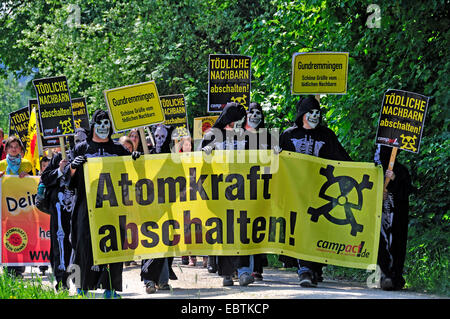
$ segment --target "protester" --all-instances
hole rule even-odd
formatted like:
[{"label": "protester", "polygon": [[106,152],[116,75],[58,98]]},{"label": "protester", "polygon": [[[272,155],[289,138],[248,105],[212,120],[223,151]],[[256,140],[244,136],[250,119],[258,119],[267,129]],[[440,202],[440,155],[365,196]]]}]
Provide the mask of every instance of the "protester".
[{"label": "protester", "polygon": [[131,139],[127,136],[121,136],[119,139],[119,143],[123,145],[129,152],[133,152],[134,150],[134,145]]},{"label": "protester", "polygon": [[131,129],[128,135],[133,144],[133,151],[136,151],[143,152],[143,147],[139,132],[137,129]]},{"label": "protester", "polygon": [[392,148],[378,144],[374,160],[376,164],[382,165],[385,176],[390,179],[387,188],[387,192],[384,193],[382,213],[381,231],[380,238],[378,256],[378,263],[382,272],[380,285],[383,290],[399,290],[403,288],[405,284],[403,276],[403,271],[406,254],[407,237],[408,229],[409,195],[413,192],[414,188],[411,182],[411,178],[407,168],[395,159],[393,170],[388,169]]},{"label": "protester", "polygon": [[[265,126],[264,121],[264,116],[262,108],[259,103],[250,103],[247,114],[247,121],[245,125],[249,140],[249,149],[270,149],[271,144],[273,139],[267,130],[263,130]],[[239,257],[238,270],[239,285],[246,286],[256,280],[259,281],[263,281],[263,267],[268,265],[266,254],[256,254],[258,255],[243,256]]]},{"label": "protester", "polygon": [[[175,153],[181,152],[183,153],[192,151],[192,140],[190,136],[184,136],[186,137],[181,137],[180,141],[176,143],[175,144]],[[196,266],[197,262],[197,260],[196,256],[182,256],[182,263],[183,265]],[[207,266],[207,261],[208,257],[207,256],[203,256],[203,261],[202,265],[205,269]]]},{"label": "protester", "polygon": [[[48,166],[50,162],[50,158],[46,156],[43,156],[40,160],[40,168],[39,175],[42,175],[42,173]],[[45,273],[48,269],[48,266],[39,266],[40,272],[41,270],[41,275],[45,275]]]},{"label": "protester", "polygon": [[[168,258],[160,258],[146,259],[142,260],[141,269],[141,279],[144,283],[146,292],[150,294],[154,293],[158,290],[170,290],[169,279],[176,280],[177,278],[172,269],[173,256]],[[173,127],[169,127],[162,124],[157,124],[155,130],[155,147],[150,150],[150,154],[170,153],[171,136],[173,131]]]},{"label": "protester", "polygon": [[66,153],[66,158],[65,160],[60,152],[54,153],[46,169],[41,168],[41,181],[45,187],[46,191],[45,195],[48,196],[51,206],[49,207],[50,217],[50,262],[56,281],[56,290],[64,289],[69,290],[67,280],[70,274],[68,270],[71,260],[73,250],[71,240],[72,233],[71,226],[71,222],[74,205],[76,201],[76,195],[74,190],[69,188],[70,176],[70,169],[68,163],[72,158],[70,149]]},{"label": "protester", "polygon": [[[23,148],[19,138],[13,135],[7,138],[5,145],[6,154],[7,154],[5,159],[0,161],[0,178],[5,175],[17,175],[21,178],[31,175],[32,171],[32,166],[31,162],[26,159],[24,159],[22,155],[25,151]],[[9,266],[6,268],[8,273],[17,277],[23,277],[23,273],[25,270],[25,266]]]},{"label": "protester", "polygon": [[[350,157],[338,140],[333,131],[321,124],[321,111],[319,102],[313,97],[302,98],[297,104],[297,114],[294,126],[287,129],[280,135],[280,146],[282,150],[296,152],[332,160],[352,161]],[[318,282],[322,280],[322,270],[323,264],[298,259],[298,273],[300,286],[305,287],[316,287]],[[280,258],[285,264],[292,265],[292,257],[280,256]]]},{"label": "protester", "polygon": [[74,237],[72,244],[75,251],[74,263],[80,267],[81,277],[81,286],[77,292],[81,294],[86,294],[86,291],[99,288],[105,289],[104,298],[121,298],[116,292],[122,290],[122,279],[123,263],[113,263],[105,265],[93,265],[92,249],[84,178],[83,165],[87,160],[88,157],[102,157],[130,155],[130,152],[121,145],[115,142],[111,139],[112,131],[111,123],[107,112],[99,109],[94,112],[91,121],[90,131],[86,141],[76,144],[73,154],[74,158],[70,164],[72,178],[70,185],[77,191],[77,198],[72,218]]},{"label": "protester", "polygon": [[[240,104],[231,102],[226,104],[226,105],[219,117],[211,129],[205,134],[201,144],[202,149],[206,154],[210,154],[215,149],[222,150],[226,149],[230,150],[239,150],[248,149],[247,141],[244,137],[244,130],[241,125],[245,125],[246,113],[245,108]],[[233,281],[232,276],[236,270],[239,260],[239,256],[209,256],[209,261],[208,272],[215,272],[216,265],[217,267],[218,274],[223,277],[223,286],[233,286]],[[227,134],[227,131],[236,130],[232,134]],[[236,126],[241,126],[241,128],[235,130]]]}]

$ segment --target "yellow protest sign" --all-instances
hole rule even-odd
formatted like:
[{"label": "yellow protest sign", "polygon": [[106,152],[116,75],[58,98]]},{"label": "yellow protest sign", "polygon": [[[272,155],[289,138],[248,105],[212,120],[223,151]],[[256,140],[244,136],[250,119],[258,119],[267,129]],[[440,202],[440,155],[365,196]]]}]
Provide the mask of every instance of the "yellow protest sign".
[{"label": "yellow protest sign", "polygon": [[194,118],[194,126],[193,133],[194,139],[202,139],[204,135],[214,124],[218,118],[220,116],[205,116],[207,117],[202,117]]},{"label": "yellow protest sign", "polygon": [[162,109],[155,81],[141,83],[117,88],[104,91],[105,100],[108,107],[115,132],[141,127],[164,122],[164,113]]},{"label": "yellow protest sign", "polygon": [[302,53],[294,53],[292,60],[292,75],[291,90],[293,94],[345,94],[347,90],[348,58],[348,52],[306,52]]},{"label": "yellow protest sign", "polygon": [[382,169],[370,163],[343,162],[331,161],[297,153],[283,152],[278,156],[269,151],[214,151],[211,156],[206,158],[203,152],[145,155],[134,161],[129,157],[89,158],[85,168],[86,191],[88,203],[94,263],[99,264],[145,258],[191,255],[245,255],[263,253],[283,254],[297,258],[350,267],[363,268],[374,267],[376,263],[380,229],[383,181]]}]

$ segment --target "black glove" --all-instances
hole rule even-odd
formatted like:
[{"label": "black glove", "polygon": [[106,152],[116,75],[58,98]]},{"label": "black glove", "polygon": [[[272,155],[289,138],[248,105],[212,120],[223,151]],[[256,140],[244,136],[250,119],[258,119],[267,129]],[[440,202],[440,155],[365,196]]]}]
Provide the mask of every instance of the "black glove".
[{"label": "black glove", "polygon": [[133,151],[131,155],[132,159],[134,160],[138,159],[141,155],[142,153],[138,151]]},{"label": "black glove", "polygon": [[71,162],[70,167],[73,169],[77,169],[83,166],[83,165],[87,160],[86,156],[82,155],[79,155]]}]

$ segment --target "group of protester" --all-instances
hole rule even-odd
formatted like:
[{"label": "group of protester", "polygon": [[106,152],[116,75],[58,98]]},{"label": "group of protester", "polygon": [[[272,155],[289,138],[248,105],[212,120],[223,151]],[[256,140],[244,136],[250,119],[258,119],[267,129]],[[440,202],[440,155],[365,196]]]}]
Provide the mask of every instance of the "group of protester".
[{"label": "group of protester", "polygon": [[[68,266],[74,264],[79,266],[82,279],[76,293],[86,294],[88,290],[105,289],[105,298],[121,298],[117,293],[122,291],[123,262],[97,266],[93,262],[87,203],[84,182],[83,164],[91,157],[130,156],[136,161],[144,152],[138,130],[133,130],[117,142],[112,139],[112,127],[107,111],[96,110],[92,117],[89,131],[78,129],[75,136],[70,138],[67,154],[54,153],[46,169],[41,171],[41,182],[45,187],[51,203],[51,242],[50,261],[57,283],[56,289],[67,288]],[[294,124],[278,137],[266,136],[263,108],[257,103],[251,103],[247,111],[242,105],[232,102],[227,104],[210,131],[206,132],[200,146],[202,151],[209,154],[214,150],[229,149],[239,150],[252,149],[272,149],[277,153],[285,150],[332,160],[348,161],[352,160],[332,130],[323,125],[320,104],[313,96],[300,98],[297,104],[297,114]],[[396,162],[393,171],[388,170],[390,148],[378,145],[374,161],[382,165],[389,182],[383,204],[382,233],[380,240],[378,263],[382,271],[381,287],[388,290],[402,289],[404,285],[403,269],[406,252],[406,242],[408,218],[408,198],[412,189],[409,171],[402,165]],[[216,273],[223,277],[223,286],[234,285],[233,276],[237,276],[240,286],[246,286],[257,280],[263,280],[263,269],[267,264],[267,257],[263,254],[247,256],[204,256],[204,264],[210,273]],[[177,278],[172,269],[173,257],[141,260],[141,277],[147,293],[170,289],[169,280]],[[2,147],[6,154],[4,160],[0,161],[0,176],[7,174],[25,176],[31,171],[31,165],[20,153],[21,143],[12,135]],[[190,138],[183,138],[174,146],[171,138],[173,127],[158,124],[154,132],[154,142],[148,143],[150,154],[192,151],[192,142]],[[297,267],[300,287],[316,287],[321,280],[323,264],[280,255],[280,260],[288,267]],[[250,143],[247,138],[240,139],[239,134],[253,134],[257,143]],[[225,134],[232,129],[234,134]]]}]

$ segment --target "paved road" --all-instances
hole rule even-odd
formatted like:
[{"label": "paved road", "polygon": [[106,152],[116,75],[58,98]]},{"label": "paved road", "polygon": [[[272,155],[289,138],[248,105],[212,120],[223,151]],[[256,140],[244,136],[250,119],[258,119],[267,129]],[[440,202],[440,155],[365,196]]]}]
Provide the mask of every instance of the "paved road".
[{"label": "paved road", "polygon": [[[330,280],[325,279],[317,288],[303,288],[298,285],[297,276],[294,272],[268,268],[264,268],[264,281],[256,282],[246,287],[241,287],[237,281],[230,287],[222,287],[222,278],[215,274],[211,274],[201,266],[201,259],[196,267],[181,265],[181,258],[174,258],[173,269],[179,280],[170,280],[171,290],[167,291],[159,291],[153,294],[146,294],[143,283],[139,279],[140,266],[124,267],[123,284],[124,290],[120,293],[123,299],[323,299],[434,299],[443,297],[404,290],[392,292],[373,288],[368,288],[365,284],[359,283]],[[93,291],[94,298],[102,298],[102,290]]]}]

